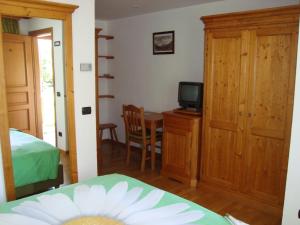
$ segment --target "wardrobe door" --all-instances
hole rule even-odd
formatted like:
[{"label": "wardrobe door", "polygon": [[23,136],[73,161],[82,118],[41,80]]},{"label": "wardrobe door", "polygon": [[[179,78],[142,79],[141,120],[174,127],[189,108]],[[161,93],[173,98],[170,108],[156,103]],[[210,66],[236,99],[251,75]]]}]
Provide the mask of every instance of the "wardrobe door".
[{"label": "wardrobe door", "polygon": [[246,167],[247,173],[245,183],[245,187],[252,196],[278,204],[282,203],[285,186],[286,173],[289,148],[292,110],[293,102],[297,44],[297,26],[293,27],[286,26],[285,28],[275,29],[277,28],[264,29],[253,31],[251,35],[251,47],[252,51],[250,55],[250,75],[247,100],[248,98],[247,141]]},{"label": "wardrobe door", "polygon": [[243,124],[243,116],[245,97],[245,76],[247,65],[249,36],[247,32],[235,31],[221,32],[206,32],[205,76],[204,81],[205,85],[204,110],[204,132],[203,139],[201,179],[207,182],[215,184],[232,189],[236,189],[239,182],[240,173],[240,165],[242,153]]}]

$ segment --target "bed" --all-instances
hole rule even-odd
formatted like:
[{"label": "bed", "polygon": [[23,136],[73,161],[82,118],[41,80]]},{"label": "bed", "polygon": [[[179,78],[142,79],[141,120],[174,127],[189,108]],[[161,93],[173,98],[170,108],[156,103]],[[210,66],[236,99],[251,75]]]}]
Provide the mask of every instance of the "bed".
[{"label": "bed", "polygon": [[63,183],[63,167],[59,164],[60,160],[60,156],[59,149],[33,136],[13,128],[10,128],[10,138],[12,154],[12,159],[15,185],[17,198],[47,190],[48,188],[53,187],[57,187]]},{"label": "bed", "polygon": [[[154,187],[133,178],[118,174],[112,174],[94,178],[80,183],[66,186],[40,194],[0,205],[0,225],[19,224],[18,219],[24,224],[44,225],[77,224],[124,224],[131,225],[135,224],[144,225],[168,225],[191,224],[214,225],[221,225],[240,224],[238,223],[231,223],[225,218],[201,206],[173,194],[159,190]],[[85,219],[93,218],[99,215],[106,218],[118,219],[121,223],[83,223],[67,223],[66,221]],[[41,223],[33,221],[27,221],[29,216],[43,221],[50,221],[49,216],[56,218],[51,222]],[[79,210],[79,215],[75,213],[72,215],[72,208],[74,203],[78,205],[73,210]],[[12,219],[12,215],[17,213],[20,218]],[[46,220],[42,217],[43,212],[48,214]],[[46,205],[55,205],[55,209],[51,209],[51,206]],[[136,192],[139,192],[138,197],[134,197]],[[39,203],[43,210],[39,211]],[[94,210],[95,208],[100,210]]]}]

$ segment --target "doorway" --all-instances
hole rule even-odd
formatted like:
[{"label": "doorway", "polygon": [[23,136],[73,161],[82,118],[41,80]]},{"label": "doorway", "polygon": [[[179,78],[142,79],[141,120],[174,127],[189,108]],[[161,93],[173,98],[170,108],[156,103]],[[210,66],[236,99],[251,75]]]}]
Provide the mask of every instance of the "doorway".
[{"label": "doorway", "polygon": [[40,113],[40,117],[38,121],[38,128],[41,138],[46,142],[53,145],[53,146],[57,146],[56,130],[55,101],[55,78],[54,74],[53,51],[53,35],[52,28],[48,28],[46,29],[30,32],[30,35],[35,37],[34,45],[37,52],[37,56],[36,59],[38,62],[39,71],[36,75],[36,82],[37,90],[40,90],[37,94],[38,101],[37,101],[37,109]]}]

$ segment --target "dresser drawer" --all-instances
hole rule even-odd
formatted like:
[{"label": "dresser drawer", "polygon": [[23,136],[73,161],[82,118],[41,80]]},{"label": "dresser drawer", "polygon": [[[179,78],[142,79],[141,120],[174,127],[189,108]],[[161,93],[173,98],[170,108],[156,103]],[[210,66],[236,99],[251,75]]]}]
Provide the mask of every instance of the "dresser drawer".
[{"label": "dresser drawer", "polygon": [[185,118],[180,118],[173,116],[164,116],[164,126],[167,127],[172,127],[182,129],[189,131],[193,130],[192,129],[193,124],[193,120],[192,120]]}]

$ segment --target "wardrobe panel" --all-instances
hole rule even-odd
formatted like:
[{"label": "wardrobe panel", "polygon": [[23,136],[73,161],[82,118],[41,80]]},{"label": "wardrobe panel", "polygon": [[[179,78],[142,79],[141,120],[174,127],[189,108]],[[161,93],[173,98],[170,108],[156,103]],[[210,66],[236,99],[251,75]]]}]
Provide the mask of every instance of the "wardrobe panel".
[{"label": "wardrobe panel", "polygon": [[265,200],[269,200],[278,203],[280,194],[280,185],[281,180],[280,180],[282,169],[283,150],[284,144],[282,140],[264,137],[252,135],[249,144],[249,150],[247,155],[248,159],[248,165],[249,179],[247,183],[249,190],[249,194],[256,197]]},{"label": "wardrobe panel", "polygon": [[253,83],[250,91],[251,91],[249,98],[251,102],[250,111],[252,119],[251,120],[251,130],[258,135],[283,139],[284,135],[286,120],[288,95],[289,87],[289,82],[291,54],[291,34],[271,34],[269,35],[257,35],[255,46],[254,70],[252,76]]},{"label": "wardrobe panel", "polygon": [[211,181],[228,186],[232,187],[234,184],[236,171],[235,170],[235,164],[233,159],[235,158],[235,152],[231,149],[235,149],[237,137],[236,132],[231,132],[226,130],[218,129],[210,129],[210,139],[211,141],[209,146],[209,150],[207,153],[207,157],[209,158],[209,162],[207,165],[206,177],[207,175]]},{"label": "wardrobe panel", "polygon": [[204,108],[205,120],[204,130],[205,134],[204,140],[204,146],[202,150],[202,179],[208,182],[217,183],[232,189],[236,189],[238,184],[237,180],[240,175],[239,172],[234,169],[239,166],[241,150],[238,145],[240,137],[240,127],[238,126],[241,115],[240,114],[241,89],[244,85],[244,80],[242,76],[244,63],[243,54],[244,47],[243,42],[243,36],[242,32],[223,31],[215,33],[208,34],[206,42],[209,50],[207,54],[205,85],[205,104]]},{"label": "wardrobe panel", "polygon": [[237,122],[238,101],[239,99],[238,95],[239,91],[239,76],[241,69],[241,36],[236,37],[223,37],[213,38],[212,43],[213,52],[212,59],[212,66],[211,70],[212,80],[213,81],[211,86],[212,90],[211,97],[212,102],[211,109],[211,121],[219,121],[228,122],[236,124]]}]

